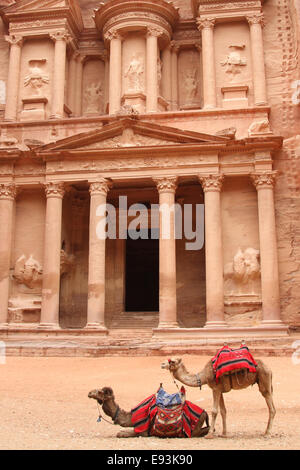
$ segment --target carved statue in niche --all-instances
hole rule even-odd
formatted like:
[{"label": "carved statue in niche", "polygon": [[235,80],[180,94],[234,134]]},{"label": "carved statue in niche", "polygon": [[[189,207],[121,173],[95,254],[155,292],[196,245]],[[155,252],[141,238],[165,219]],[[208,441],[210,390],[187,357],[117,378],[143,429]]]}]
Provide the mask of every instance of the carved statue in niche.
[{"label": "carved statue in niche", "polygon": [[225,71],[230,77],[232,82],[236,77],[236,75],[241,74],[243,67],[247,66],[247,62],[246,58],[241,56],[240,51],[245,49],[245,45],[244,44],[242,45],[233,45],[229,46],[229,49],[234,49],[230,51],[225,60],[221,62],[221,66],[225,67]]},{"label": "carved statue in niche", "polygon": [[27,288],[33,289],[37,287],[41,287],[42,283],[42,274],[43,272],[42,267],[38,261],[34,259],[32,255],[26,260],[26,256],[22,255],[16,262],[13,277],[18,284],[24,284]]},{"label": "carved statue in niche", "polygon": [[30,73],[25,77],[24,82],[24,87],[30,87],[34,93],[34,96],[42,96],[42,90],[45,85],[49,83],[49,76],[43,72],[43,68],[44,68],[46,63],[46,59],[35,59],[29,61],[29,65]]},{"label": "carved statue in niche", "polygon": [[143,91],[143,84],[144,66],[143,59],[140,54],[135,54],[132,58],[126,70],[124,75],[128,80],[128,91],[135,92],[139,92]]},{"label": "carved statue in niche", "polygon": [[102,84],[91,83],[87,88],[85,91],[84,95],[85,103],[85,109],[87,113],[99,113],[101,109],[101,99],[103,95]]},{"label": "carved statue in niche", "polygon": [[193,104],[195,100],[197,93],[198,89],[197,74],[197,69],[187,69],[183,74],[183,81],[185,96],[185,104]]},{"label": "carved statue in niche", "polygon": [[248,248],[243,251],[240,248],[234,257],[233,261],[225,265],[224,272],[224,277],[225,281],[233,281],[234,285],[238,287],[239,290],[245,290],[245,288],[253,290],[253,282],[260,277],[260,261],[259,263],[260,255],[259,250],[252,248]]}]

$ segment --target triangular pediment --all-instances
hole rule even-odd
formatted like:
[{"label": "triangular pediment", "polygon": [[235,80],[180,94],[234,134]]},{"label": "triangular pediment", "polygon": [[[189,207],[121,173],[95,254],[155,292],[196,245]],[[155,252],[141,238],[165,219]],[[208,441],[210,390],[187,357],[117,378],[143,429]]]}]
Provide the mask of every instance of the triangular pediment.
[{"label": "triangular pediment", "polygon": [[187,144],[220,144],[228,142],[229,138],[225,137],[178,129],[170,126],[163,126],[144,121],[140,121],[135,119],[127,118],[105,125],[99,129],[88,132],[75,135],[43,146],[35,150],[39,153],[42,152],[53,152],[79,150],[95,150],[116,149],[142,147],[146,147]]},{"label": "triangular pediment", "polygon": [[69,10],[79,25],[82,23],[82,19],[81,10],[79,5],[78,0],[18,0],[3,9],[4,14],[9,16],[14,14],[19,15],[26,16],[27,13],[36,14],[40,14],[41,12],[50,11]]}]

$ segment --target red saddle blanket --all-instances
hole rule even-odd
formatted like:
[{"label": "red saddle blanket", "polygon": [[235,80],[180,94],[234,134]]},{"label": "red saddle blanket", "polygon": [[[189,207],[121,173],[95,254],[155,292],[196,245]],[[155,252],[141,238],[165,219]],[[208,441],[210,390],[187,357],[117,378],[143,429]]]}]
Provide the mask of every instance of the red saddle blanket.
[{"label": "red saddle blanket", "polygon": [[257,363],[254,359],[249,350],[247,346],[242,346],[238,349],[232,349],[227,346],[223,346],[212,359],[213,368],[216,376],[216,381],[218,384],[218,379],[224,374],[241,369],[247,369],[251,372],[256,372]]},{"label": "red saddle blanket", "polygon": [[186,400],[183,405],[177,405],[171,408],[162,408],[157,406],[156,401],[156,395],[153,394],[142,402],[135,408],[131,410],[133,427],[136,433],[148,432],[149,435],[161,437],[190,437],[200,417],[204,410],[190,402]]}]

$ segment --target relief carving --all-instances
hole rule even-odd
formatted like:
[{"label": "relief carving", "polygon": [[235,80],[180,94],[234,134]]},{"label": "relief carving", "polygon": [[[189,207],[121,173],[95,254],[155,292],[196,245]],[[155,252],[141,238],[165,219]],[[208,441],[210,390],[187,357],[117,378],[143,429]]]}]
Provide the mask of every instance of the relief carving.
[{"label": "relief carving", "polygon": [[42,90],[45,85],[49,83],[49,76],[46,74],[42,70],[46,63],[46,59],[35,59],[29,61],[29,65],[30,73],[25,77],[24,82],[24,87],[29,87],[34,94],[34,96],[42,96]]},{"label": "relief carving", "polygon": [[103,95],[103,93],[102,84],[91,83],[86,89],[84,95],[85,112],[88,113],[97,113],[101,112],[101,99]]},{"label": "relief carving", "polygon": [[26,260],[26,256],[22,255],[16,262],[14,270],[13,278],[18,284],[22,284],[31,289],[33,289],[37,287],[41,287],[42,283],[42,274],[43,272],[42,267],[38,261],[34,259],[32,255]]},{"label": "relief carving", "polygon": [[184,101],[186,105],[191,104],[193,104],[195,101],[198,89],[197,70],[198,69],[188,69],[183,72],[182,76],[183,80],[185,97],[184,96]]},{"label": "relief carving", "polygon": [[128,81],[128,92],[139,92],[143,91],[144,86],[143,85],[144,72],[145,68],[144,66],[143,59],[140,54],[135,54],[132,58],[126,70],[124,75]]},{"label": "relief carving", "polygon": [[254,121],[250,126],[248,130],[248,133],[249,137],[254,136],[258,134],[268,134],[272,133],[270,128],[270,124],[268,119],[266,118],[259,121]]},{"label": "relief carving", "polygon": [[253,290],[253,282],[260,278],[260,255],[259,250],[252,248],[248,248],[243,251],[239,247],[239,249],[233,259],[233,261],[225,265],[224,270],[224,281],[231,281],[231,288],[235,287],[240,291],[245,288]]},{"label": "relief carving", "polygon": [[240,74],[245,66],[247,65],[247,61],[245,57],[242,57],[239,51],[239,49],[245,49],[245,45],[233,45],[228,48],[233,49],[221,63],[222,66],[225,67],[225,73],[229,74],[231,80],[234,80],[236,75]]}]

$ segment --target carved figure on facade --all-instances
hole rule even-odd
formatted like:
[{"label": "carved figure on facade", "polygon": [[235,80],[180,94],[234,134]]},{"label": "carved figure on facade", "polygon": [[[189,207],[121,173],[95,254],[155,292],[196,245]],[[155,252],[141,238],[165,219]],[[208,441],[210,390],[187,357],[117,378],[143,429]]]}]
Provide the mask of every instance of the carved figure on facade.
[{"label": "carved figure on facade", "polygon": [[43,72],[42,68],[47,63],[46,59],[35,59],[29,61],[29,65],[30,73],[25,77],[24,82],[24,87],[29,87],[33,91],[35,96],[41,96],[43,87],[49,83],[49,76]]},{"label": "carved figure on facade", "polygon": [[143,91],[143,79],[145,67],[144,66],[143,59],[139,56],[141,55],[135,54],[132,58],[126,70],[124,75],[128,80],[128,90],[134,92]]},{"label": "carved figure on facade", "polygon": [[254,136],[258,134],[272,134],[270,127],[270,123],[268,119],[266,118],[258,121],[254,121],[250,126],[248,130],[248,133],[249,137]]},{"label": "carved figure on facade", "polygon": [[185,104],[193,104],[195,100],[197,94],[198,88],[197,73],[197,69],[193,68],[195,69],[188,69],[183,72],[183,81],[185,97]]},{"label": "carved figure on facade", "polygon": [[26,259],[26,255],[22,255],[16,262],[14,270],[13,278],[18,284],[22,284],[31,289],[33,289],[37,287],[41,287],[42,283],[42,276],[43,270],[41,265],[38,261],[33,258],[33,255]]},{"label": "carved figure on facade", "polygon": [[101,110],[101,99],[103,95],[103,91],[102,84],[92,83],[86,88],[84,95],[85,105],[85,109],[87,113],[99,113]]},{"label": "carved figure on facade", "polygon": [[222,66],[225,67],[225,73],[226,73],[230,76],[231,80],[234,80],[236,75],[240,74],[245,66],[247,65],[247,61],[246,58],[241,56],[239,49],[245,49],[245,45],[232,45],[228,48],[232,49],[227,56],[221,63]]},{"label": "carved figure on facade", "polygon": [[224,280],[227,281],[229,280],[234,282],[235,287],[238,287],[238,290],[241,290],[246,287],[250,290],[253,290],[253,282],[260,277],[260,254],[259,250],[249,247],[243,251],[239,248],[237,252],[234,257],[232,262],[226,264],[224,268]]}]

